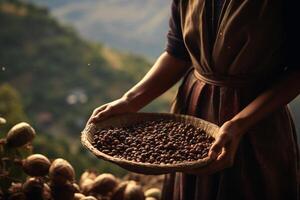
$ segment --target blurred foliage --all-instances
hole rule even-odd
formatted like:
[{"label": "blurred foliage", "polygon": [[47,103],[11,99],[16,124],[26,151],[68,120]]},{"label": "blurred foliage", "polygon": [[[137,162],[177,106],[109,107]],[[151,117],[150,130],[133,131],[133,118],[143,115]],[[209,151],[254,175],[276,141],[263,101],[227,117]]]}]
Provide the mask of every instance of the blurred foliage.
[{"label": "blurred foliage", "polygon": [[16,148],[11,148],[1,143],[0,146],[0,159],[1,157],[0,164],[0,188],[4,190],[5,191],[8,189],[12,182],[18,182],[26,180],[26,176],[22,169],[22,167],[20,164],[16,164],[14,160],[21,160],[25,158],[30,155],[31,155],[32,151],[32,147],[30,144],[22,147]]},{"label": "blurred foliage", "polygon": [[[20,91],[24,104],[24,108],[29,117],[32,121],[34,126],[40,130],[48,132],[51,131],[78,134],[83,127],[87,118],[95,107],[119,97],[137,81],[150,68],[150,63],[143,58],[136,56],[123,54],[106,48],[104,56],[104,47],[99,44],[92,44],[86,41],[82,40],[72,28],[60,25],[56,20],[49,15],[47,10],[43,8],[39,8],[29,4],[7,1],[0,1],[0,24],[6,28],[0,29],[0,69],[2,69],[0,76],[0,83],[8,82]],[[147,109],[152,111],[156,111],[168,108],[169,102],[163,99],[151,105]]]},{"label": "blurred foliage", "polygon": [[22,104],[20,95],[19,94],[14,88],[7,84],[2,84],[4,85],[0,85],[0,117],[6,118],[7,122],[7,123],[1,126],[0,137],[3,137],[6,132],[14,125],[22,121],[26,121],[27,117],[24,112]]},{"label": "blurred foliage", "polygon": [[[1,66],[6,68],[1,74],[1,82],[8,81],[21,91],[25,104],[26,111],[35,117],[38,113],[43,111],[50,113],[56,122],[65,119],[69,119],[68,115],[75,116],[80,116],[85,119],[94,107],[118,97],[138,80],[151,65],[144,59],[136,56],[124,55],[110,50],[103,58],[102,45],[93,45],[79,38],[78,36],[71,28],[62,26],[56,21],[49,16],[46,10],[27,5],[20,4],[18,9],[26,10],[22,16],[5,11],[7,6],[12,3],[2,3],[0,17],[1,24],[6,25],[7,29],[1,29],[0,33],[1,55],[0,54]],[[79,105],[75,108],[67,104],[66,99],[68,95],[77,90],[83,91],[88,96],[88,102],[83,105]],[[114,59],[107,60],[107,54],[114,54]],[[120,62],[118,68],[114,67],[112,62]],[[70,131],[75,132],[72,126]]]},{"label": "blurred foliage", "polygon": [[[93,169],[99,172],[109,172],[121,176],[125,175],[126,171],[107,162],[101,161],[98,160],[85,149],[81,145],[77,138],[73,138],[65,135],[53,135],[37,132],[37,135],[34,140],[33,145],[33,151],[27,146],[21,148],[15,149],[8,148],[0,144],[0,159],[8,157],[13,158],[24,158],[32,153],[38,153],[43,154],[50,158],[50,159],[63,158],[69,161],[74,166],[76,173],[79,179],[80,174],[87,169]],[[8,130],[17,123],[24,121],[26,117],[22,109],[22,102],[18,93],[14,88],[7,84],[0,86],[0,113],[3,113],[3,117],[7,119],[7,123],[0,127],[1,138],[5,137]],[[23,180],[25,176],[19,168],[9,161],[5,162],[6,168],[9,172],[12,180]],[[11,181],[10,179],[5,181],[0,181],[3,184],[9,185]],[[7,108],[5,110],[1,108]],[[1,163],[0,168],[1,170]],[[1,179],[1,172],[0,177]]]},{"label": "blurred foliage", "polygon": [[[0,116],[7,118],[8,124],[1,130],[5,132],[17,122],[29,120],[38,133],[34,143],[34,152],[44,154],[52,158],[62,157],[68,160],[75,168],[78,174],[86,168],[94,168],[100,171],[112,172],[117,175],[123,175],[125,171],[106,162],[98,160],[87,152],[80,144],[80,132],[84,127],[86,121],[94,108],[119,97],[143,76],[151,65],[146,59],[135,55],[130,55],[118,52],[98,44],[93,44],[84,40],[70,27],[60,24],[57,20],[50,16],[47,9],[14,0],[0,0],[0,53]],[[166,97],[155,102],[145,109],[149,111],[167,111],[169,103]]]}]

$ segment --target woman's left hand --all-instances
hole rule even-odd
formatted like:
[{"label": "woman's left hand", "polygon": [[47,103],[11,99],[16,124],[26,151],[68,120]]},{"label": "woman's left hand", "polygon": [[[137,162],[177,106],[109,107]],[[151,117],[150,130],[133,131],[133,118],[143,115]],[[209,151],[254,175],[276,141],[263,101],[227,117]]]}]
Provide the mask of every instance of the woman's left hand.
[{"label": "woman's left hand", "polygon": [[199,169],[191,170],[184,172],[189,174],[206,175],[212,174],[223,169],[227,168],[232,166],[234,162],[236,152],[238,148],[240,141],[241,135],[242,137],[243,132],[240,126],[236,122],[230,121],[228,121],[223,124],[219,130],[218,136],[215,141],[212,145],[209,152],[209,158],[213,160],[211,163],[204,167]]}]

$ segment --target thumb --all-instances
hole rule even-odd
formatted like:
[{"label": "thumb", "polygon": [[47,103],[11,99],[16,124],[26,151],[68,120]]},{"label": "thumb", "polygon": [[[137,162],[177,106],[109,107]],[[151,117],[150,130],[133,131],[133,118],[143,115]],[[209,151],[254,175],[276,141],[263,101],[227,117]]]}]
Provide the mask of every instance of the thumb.
[{"label": "thumb", "polygon": [[113,109],[110,107],[106,107],[105,109],[98,113],[96,114],[98,115],[94,116],[92,120],[94,121],[92,122],[97,122],[103,120],[108,117],[112,115],[113,115]]},{"label": "thumb", "polygon": [[213,144],[210,149],[209,156],[210,158],[215,159],[217,158],[220,153],[221,153],[222,149],[225,145],[230,139],[230,135],[226,133],[222,133],[216,140]]}]

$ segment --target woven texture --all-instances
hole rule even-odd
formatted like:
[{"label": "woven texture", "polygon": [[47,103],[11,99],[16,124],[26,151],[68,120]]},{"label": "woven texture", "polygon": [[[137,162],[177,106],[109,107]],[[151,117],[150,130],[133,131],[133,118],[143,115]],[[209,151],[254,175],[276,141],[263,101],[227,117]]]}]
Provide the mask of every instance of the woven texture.
[{"label": "woven texture", "polygon": [[198,127],[202,128],[205,132],[215,138],[218,132],[219,128],[218,126],[208,122],[201,119],[190,116],[165,113],[132,113],[120,115],[106,119],[96,124],[91,124],[85,127],[86,128],[82,131],[81,140],[82,144],[96,156],[101,159],[114,163],[125,169],[136,173],[149,174],[164,174],[173,172],[184,171],[191,169],[199,168],[206,165],[211,161],[207,158],[190,162],[186,162],[175,164],[157,164],[143,163],[126,160],[110,156],[101,152],[96,148],[92,144],[94,136],[98,130],[108,127],[122,127],[150,120],[166,119],[175,121],[180,122],[189,123],[198,128]]}]

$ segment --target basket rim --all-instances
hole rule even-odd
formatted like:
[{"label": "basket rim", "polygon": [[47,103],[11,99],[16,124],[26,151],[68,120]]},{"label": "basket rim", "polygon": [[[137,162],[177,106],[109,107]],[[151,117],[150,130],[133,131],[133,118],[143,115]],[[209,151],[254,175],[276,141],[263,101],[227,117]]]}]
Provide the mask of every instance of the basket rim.
[{"label": "basket rim", "polygon": [[100,151],[91,144],[88,139],[88,135],[92,130],[96,128],[98,124],[102,123],[110,119],[117,117],[133,116],[133,115],[142,117],[145,116],[154,116],[160,117],[158,116],[174,117],[174,119],[179,118],[190,120],[194,120],[203,122],[217,131],[220,127],[212,123],[196,117],[188,115],[177,114],[169,113],[137,112],[138,113],[127,113],[115,116],[110,117],[96,124],[91,124],[87,125],[81,133],[81,141],[82,145],[88,149],[92,153],[99,158],[108,161],[112,162],[120,166],[125,165],[130,166],[137,166],[141,168],[155,169],[168,170],[181,170],[192,169],[196,168],[201,167],[205,164],[213,160],[207,157],[193,161],[181,162],[182,163],[172,164],[167,163],[161,164],[156,164],[140,162],[132,161],[119,158],[108,155]]}]

